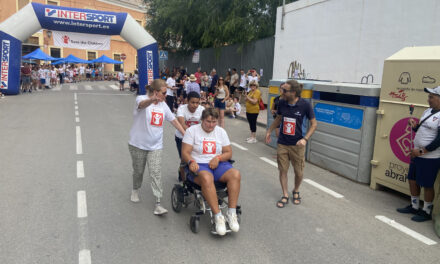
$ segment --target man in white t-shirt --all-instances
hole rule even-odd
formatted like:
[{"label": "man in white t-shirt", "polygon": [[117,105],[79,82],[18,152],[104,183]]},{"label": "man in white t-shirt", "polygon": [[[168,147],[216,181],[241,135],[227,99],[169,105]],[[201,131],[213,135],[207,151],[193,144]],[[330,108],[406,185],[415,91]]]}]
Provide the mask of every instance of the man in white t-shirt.
[{"label": "man in white t-shirt", "polygon": [[229,161],[232,156],[232,148],[227,134],[225,130],[219,126],[217,126],[219,115],[218,111],[213,108],[208,108],[203,111],[201,120],[201,124],[195,125],[187,129],[182,142],[182,160],[187,163],[191,172],[188,176],[188,180],[192,181],[200,186],[204,197],[209,205],[214,215],[216,233],[220,235],[225,235],[226,231],[225,218],[219,208],[218,199],[214,182],[218,181],[226,184],[228,188],[228,211],[226,214],[226,219],[232,231],[239,232],[239,227],[236,210],[240,189],[241,176],[239,171],[233,168]]},{"label": "man in white t-shirt", "polygon": [[[414,149],[411,150],[411,161],[408,172],[408,177],[411,196],[411,204],[404,208],[397,209],[398,212],[408,214],[416,214],[412,218],[413,221],[420,222],[431,220],[432,216],[433,201],[435,196],[435,192],[433,187],[438,173],[440,169],[440,86],[435,88],[425,88],[425,92],[429,93],[428,100],[430,108],[424,111],[419,124],[413,119],[408,120],[410,127],[416,132],[414,140]],[[423,209],[419,206],[421,187],[424,187],[424,204]]]},{"label": "man in white t-shirt", "polygon": [[[254,68],[250,70],[249,70],[247,74],[248,77],[247,78],[248,84],[252,82],[252,81],[256,81],[257,83],[258,84],[260,80],[260,77],[255,68]],[[249,92],[250,90],[250,86],[249,88],[248,86],[246,91]]]},{"label": "man in white t-shirt", "polygon": [[80,76],[80,80],[83,81],[85,80],[85,69],[84,65],[81,65],[79,69]]},{"label": "man in white t-shirt", "polygon": [[[200,106],[200,96],[197,92],[193,91],[188,94],[188,103],[180,106],[177,111],[177,119],[185,131],[191,126],[199,124],[201,119],[202,113],[205,108],[202,106]],[[183,135],[177,129],[175,135],[176,146],[178,151],[179,157],[181,160],[181,151]],[[186,166],[186,163],[181,163],[179,170],[180,172],[178,179],[181,181],[185,179],[184,167]]]},{"label": "man in white t-shirt", "polygon": [[174,95],[174,91],[178,89],[176,86],[176,76],[174,73],[170,76],[169,76],[166,82],[167,86],[166,101],[167,104],[171,111],[174,112],[174,99],[175,101]]},{"label": "man in white t-shirt", "polygon": [[119,71],[121,72],[118,72],[118,78],[120,86],[120,91],[124,91],[125,77],[125,75],[123,71]]},{"label": "man in white t-shirt", "polygon": [[161,206],[160,202],[163,192],[161,178],[161,164],[163,144],[163,132],[164,120],[168,121],[183,134],[186,132],[175,118],[173,114],[164,102],[166,91],[166,83],[162,80],[156,78],[149,87],[148,95],[141,95],[136,97],[136,106],[134,112],[134,121],[130,132],[129,149],[132,158],[133,172],[133,188],[131,197],[131,201],[135,202],[139,202],[139,189],[141,188],[146,162],[148,166],[149,173],[152,179],[151,187],[156,200],[156,204],[154,212],[155,215],[162,215],[167,213],[167,210]]}]

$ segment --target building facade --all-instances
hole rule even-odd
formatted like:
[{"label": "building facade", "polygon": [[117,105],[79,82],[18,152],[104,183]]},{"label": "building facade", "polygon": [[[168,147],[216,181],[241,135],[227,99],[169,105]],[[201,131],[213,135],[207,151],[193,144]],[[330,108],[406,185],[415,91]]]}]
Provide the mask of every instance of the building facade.
[{"label": "building facade", "polygon": [[[125,54],[126,58],[123,65],[115,65],[109,64],[105,65],[105,72],[113,72],[122,70],[125,72],[133,72],[137,67],[137,51],[127,42],[119,36],[111,36],[110,50],[91,50],[75,49],[63,47],[55,47],[51,31],[43,29],[31,36],[28,40],[23,42],[22,56],[40,47],[46,53],[54,57],[65,57],[71,54],[82,59],[88,60],[92,60],[104,55],[116,60],[121,60],[121,54]],[[145,6],[141,4],[142,0],[1,0],[0,11],[0,23],[31,2],[59,6],[116,12],[122,12],[129,13],[141,26],[145,27],[146,21],[146,10]]]}]

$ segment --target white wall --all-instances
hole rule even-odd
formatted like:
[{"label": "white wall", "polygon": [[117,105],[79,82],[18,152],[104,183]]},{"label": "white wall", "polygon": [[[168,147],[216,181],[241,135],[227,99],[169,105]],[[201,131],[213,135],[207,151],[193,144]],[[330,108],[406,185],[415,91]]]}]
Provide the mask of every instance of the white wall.
[{"label": "white wall", "polygon": [[362,77],[370,73],[374,75],[374,83],[381,83],[384,60],[402,48],[408,46],[423,46],[440,45],[440,0],[301,0],[285,6],[286,12],[284,30],[281,30],[281,18],[282,10],[280,6],[277,11],[273,79],[282,79],[287,77],[287,73],[290,63],[295,60],[301,63],[307,74],[309,78],[347,82],[360,82]]}]

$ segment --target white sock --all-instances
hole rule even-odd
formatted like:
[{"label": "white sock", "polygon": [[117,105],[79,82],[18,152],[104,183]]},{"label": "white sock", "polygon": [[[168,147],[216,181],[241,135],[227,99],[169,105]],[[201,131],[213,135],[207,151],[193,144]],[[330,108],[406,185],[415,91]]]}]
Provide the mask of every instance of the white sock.
[{"label": "white sock", "polygon": [[220,217],[222,214],[221,210],[219,213],[215,214],[215,217]]},{"label": "white sock", "polygon": [[236,208],[228,208],[228,212],[231,216],[232,215],[236,214]]},{"label": "white sock", "polygon": [[428,214],[430,214],[432,209],[432,204],[434,203],[430,202],[426,202],[425,200],[423,210]]},{"label": "white sock", "polygon": [[411,204],[413,208],[413,209],[418,210],[420,206],[419,205],[419,196],[411,196]]}]

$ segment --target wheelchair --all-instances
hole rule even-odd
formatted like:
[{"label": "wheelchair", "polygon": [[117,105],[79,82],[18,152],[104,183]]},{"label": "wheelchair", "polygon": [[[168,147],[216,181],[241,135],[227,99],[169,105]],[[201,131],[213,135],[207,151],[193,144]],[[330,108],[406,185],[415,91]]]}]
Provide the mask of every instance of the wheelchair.
[{"label": "wheelchair", "polygon": [[[192,175],[194,177],[198,177],[188,169],[188,165],[185,168],[186,179],[181,183],[174,186],[172,190],[171,196],[172,210],[177,213],[181,212],[182,208],[188,208],[192,203],[197,210],[190,218],[189,222],[191,231],[194,233],[199,233],[200,217],[204,214],[209,213],[211,224],[211,234],[216,235],[214,216],[209,205],[203,196],[200,186],[188,180],[188,175]],[[218,182],[214,182],[218,199],[219,208],[222,212],[224,216],[228,208],[228,191],[225,183]],[[237,205],[236,211],[238,223],[241,223],[241,206]],[[227,234],[231,232],[227,222],[226,223]],[[234,161],[228,161],[232,164]]]}]

